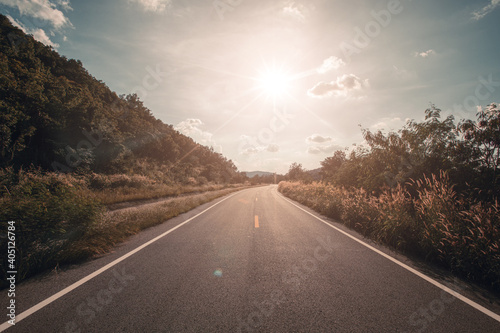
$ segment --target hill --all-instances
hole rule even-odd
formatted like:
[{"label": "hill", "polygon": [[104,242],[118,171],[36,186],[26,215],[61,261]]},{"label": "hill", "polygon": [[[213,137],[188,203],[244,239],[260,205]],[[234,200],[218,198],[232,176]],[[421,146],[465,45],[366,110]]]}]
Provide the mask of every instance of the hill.
[{"label": "hill", "polygon": [[92,76],[83,66],[82,62],[62,56],[50,47],[44,45],[11,24],[5,16],[0,16],[0,167],[12,167],[16,170],[33,166],[46,171],[114,173],[138,174],[166,178],[175,183],[190,181],[198,183],[214,182],[221,183],[240,181],[245,177],[238,173],[234,163],[212,149],[198,144],[155,117],[152,113],[135,94],[119,96],[108,88],[105,83]]},{"label": "hill", "polygon": [[262,171],[252,171],[250,172],[243,172],[248,178],[252,178],[256,176],[262,177],[269,176],[273,176],[274,174],[274,173]]}]

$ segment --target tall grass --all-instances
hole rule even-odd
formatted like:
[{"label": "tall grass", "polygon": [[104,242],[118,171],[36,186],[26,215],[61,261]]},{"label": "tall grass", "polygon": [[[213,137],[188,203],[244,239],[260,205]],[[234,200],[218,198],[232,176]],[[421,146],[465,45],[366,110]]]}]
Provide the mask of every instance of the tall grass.
[{"label": "tall grass", "polygon": [[[16,239],[15,243],[17,252],[16,265],[19,280],[24,278],[48,267],[54,267],[57,263],[57,254],[70,246],[75,240],[80,238],[99,221],[103,208],[87,188],[85,182],[70,175],[52,173],[44,174],[39,171],[26,172],[22,170],[16,173],[12,169],[0,170],[1,195],[0,200],[0,218],[1,234],[6,235],[8,221],[14,221]],[[7,245],[6,238],[1,238],[0,252],[7,253]],[[2,274],[4,277],[8,266],[4,260],[2,267]]]},{"label": "tall grass", "polygon": [[[211,200],[242,188],[235,185],[195,185],[183,187],[175,184],[167,184],[142,176],[114,175],[77,175],[53,173],[46,173],[36,170],[14,172],[13,169],[0,169],[0,251],[6,255],[8,244],[7,239],[8,221],[14,221],[16,238],[16,260],[17,280],[20,281],[39,272],[65,264],[76,263],[107,251],[114,245],[145,228],[158,224]],[[141,206],[133,209],[107,212],[104,204],[130,200],[157,198],[165,196],[170,198],[154,205]],[[0,271],[2,283],[0,289],[6,286],[7,258],[4,254]],[[187,193],[192,195],[175,198],[175,195]],[[153,194],[147,192],[154,188]]]},{"label": "tall grass", "polygon": [[235,186],[228,184],[216,184],[193,180],[190,185],[173,183],[159,179],[155,179],[141,175],[129,175],[121,174],[107,175],[91,173],[85,177],[89,188],[93,191],[97,199],[103,204],[108,205],[125,202],[151,199],[155,199],[184,194],[213,191]]},{"label": "tall grass", "polygon": [[320,183],[307,184],[283,182],[279,184],[279,192],[327,216],[341,221],[348,226],[377,241],[407,253],[420,256],[430,261],[443,265],[455,273],[490,288],[500,294],[500,206],[498,202],[490,203],[483,203],[462,196],[455,192],[446,173],[410,183],[406,188],[401,186],[385,191],[379,196],[371,195],[360,189],[346,189]]},{"label": "tall grass", "polygon": [[158,203],[129,208],[105,213],[97,224],[94,225],[83,237],[72,243],[72,247],[66,249],[60,253],[61,264],[84,260],[107,252],[113,246],[123,241],[130,236],[135,234],[145,229],[163,223],[169,219],[177,216],[205,203],[209,202],[217,198],[242,189],[235,187],[182,197],[169,199]]}]

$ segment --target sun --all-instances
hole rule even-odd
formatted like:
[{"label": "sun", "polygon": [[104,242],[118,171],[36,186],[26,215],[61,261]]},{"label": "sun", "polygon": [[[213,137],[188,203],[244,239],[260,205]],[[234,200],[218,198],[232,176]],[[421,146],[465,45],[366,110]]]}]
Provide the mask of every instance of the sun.
[{"label": "sun", "polygon": [[258,79],[259,87],[267,96],[275,99],[284,97],[287,94],[290,87],[290,83],[291,79],[289,74],[284,71],[277,69],[269,69],[261,73]]}]

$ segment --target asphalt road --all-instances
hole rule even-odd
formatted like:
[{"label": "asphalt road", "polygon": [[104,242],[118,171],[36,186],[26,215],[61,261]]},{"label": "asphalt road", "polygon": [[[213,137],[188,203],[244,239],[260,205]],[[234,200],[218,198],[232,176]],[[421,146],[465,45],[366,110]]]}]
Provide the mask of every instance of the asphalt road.
[{"label": "asphalt road", "polygon": [[[500,332],[500,323],[493,313],[487,314],[450,294],[406,268],[384,256],[389,250],[376,246],[378,253],[330,226],[346,229],[331,221],[322,222],[306,209],[283,198],[273,186],[245,190],[205,205],[133,237],[109,254],[91,262],[30,280],[16,287],[16,313],[22,320],[6,332]],[[4,289],[0,297],[3,312],[7,313],[7,293]],[[129,253],[175,227],[179,227],[133,253]],[[461,292],[460,282],[440,281]],[[82,284],[77,282],[93,273],[97,275]],[[498,314],[498,309],[491,305],[490,309]],[[71,290],[57,294],[69,286]],[[44,306],[36,305],[45,300]]]}]

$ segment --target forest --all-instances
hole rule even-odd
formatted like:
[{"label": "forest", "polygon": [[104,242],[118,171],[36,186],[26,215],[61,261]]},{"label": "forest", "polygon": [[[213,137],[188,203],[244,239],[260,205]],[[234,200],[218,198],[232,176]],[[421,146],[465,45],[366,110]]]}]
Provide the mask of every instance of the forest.
[{"label": "forest", "polygon": [[204,184],[208,182],[223,183],[241,181],[241,176],[232,162],[210,148],[201,146],[153,116],[151,112],[135,94],[118,96],[101,81],[89,74],[80,61],[61,56],[49,46],[43,45],[13,26],[5,16],[0,16],[0,168],[11,167],[15,170],[33,167],[48,171],[81,173],[128,174],[139,174],[174,183],[185,182]]}]

